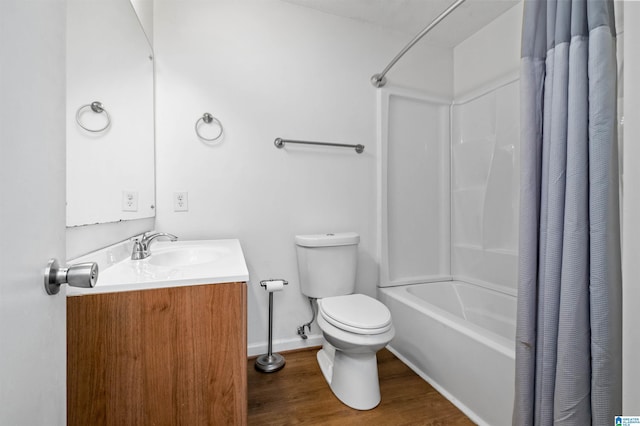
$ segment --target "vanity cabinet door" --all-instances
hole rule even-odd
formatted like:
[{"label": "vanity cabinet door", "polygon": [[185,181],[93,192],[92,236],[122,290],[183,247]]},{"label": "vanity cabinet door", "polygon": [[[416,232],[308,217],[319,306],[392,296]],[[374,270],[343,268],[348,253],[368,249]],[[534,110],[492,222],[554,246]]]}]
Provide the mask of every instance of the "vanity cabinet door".
[{"label": "vanity cabinet door", "polygon": [[68,424],[73,426],[100,425],[247,425],[246,283],[226,283],[69,297],[67,305],[68,385]]}]

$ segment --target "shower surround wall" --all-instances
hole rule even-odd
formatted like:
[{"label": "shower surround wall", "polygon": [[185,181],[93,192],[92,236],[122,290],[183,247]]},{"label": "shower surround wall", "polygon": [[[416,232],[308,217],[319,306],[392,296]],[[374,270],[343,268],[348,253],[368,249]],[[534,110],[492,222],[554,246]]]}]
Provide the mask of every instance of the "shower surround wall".
[{"label": "shower surround wall", "polygon": [[517,287],[517,268],[519,184],[519,86],[518,81],[522,8],[521,2],[454,48],[454,82],[455,100],[452,109],[452,134],[451,147],[452,167],[451,182],[452,238],[451,242],[452,274],[456,279],[479,284],[514,295]]},{"label": "shower surround wall", "polygon": [[519,186],[519,84],[514,81],[453,107],[452,165],[452,274],[459,280],[480,283],[515,294],[518,258],[517,253]]},{"label": "shower surround wall", "polygon": [[[388,62],[412,35],[392,32],[378,27],[273,0],[249,1],[194,1],[160,0],[154,4],[154,41],[157,77],[157,137],[156,142],[157,204],[156,229],[177,234],[181,239],[240,238],[247,259],[251,280],[248,291],[248,333],[249,355],[266,352],[267,322],[267,295],[257,282],[262,279],[283,277],[291,284],[274,297],[274,347],[276,351],[320,343],[320,332],[314,324],[310,340],[304,341],[296,335],[296,327],[312,317],[307,300],[300,294],[294,240],[296,234],[354,231],[361,235],[356,291],[375,296],[378,275],[376,247],[376,93],[368,78]],[[432,47],[422,42],[403,59],[388,78],[395,84],[416,88],[451,99],[453,84],[452,50]],[[206,111],[220,119],[226,129],[223,142],[212,147],[204,144],[194,135],[194,122]],[[275,137],[365,144],[365,152],[359,155],[350,149],[288,146],[279,151],[273,144]],[[189,212],[173,212],[172,193],[188,191]]]}]

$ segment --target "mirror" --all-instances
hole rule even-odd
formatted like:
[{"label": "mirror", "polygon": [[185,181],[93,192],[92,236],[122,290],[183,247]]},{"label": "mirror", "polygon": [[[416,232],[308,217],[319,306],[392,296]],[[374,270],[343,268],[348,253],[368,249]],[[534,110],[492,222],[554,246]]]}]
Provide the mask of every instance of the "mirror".
[{"label": "mirror", "polygon": [[155,213],[154,166],[154,82],[153,51],[129,0],[69,0],[67,11],[67,227],[153,217]]}]

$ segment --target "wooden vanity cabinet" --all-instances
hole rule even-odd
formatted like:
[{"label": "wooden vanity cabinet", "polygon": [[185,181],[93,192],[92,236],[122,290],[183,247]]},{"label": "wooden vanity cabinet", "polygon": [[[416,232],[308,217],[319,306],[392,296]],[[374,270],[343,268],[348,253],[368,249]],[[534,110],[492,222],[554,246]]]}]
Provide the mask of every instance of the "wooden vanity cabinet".
[{"label": "wooden vanity cabinet", "polygon": [[241,282],[179,287],[69,297],[67,301],[67,367],[68,425],[76,426],[179,425],[247,425],[246,283]]}]

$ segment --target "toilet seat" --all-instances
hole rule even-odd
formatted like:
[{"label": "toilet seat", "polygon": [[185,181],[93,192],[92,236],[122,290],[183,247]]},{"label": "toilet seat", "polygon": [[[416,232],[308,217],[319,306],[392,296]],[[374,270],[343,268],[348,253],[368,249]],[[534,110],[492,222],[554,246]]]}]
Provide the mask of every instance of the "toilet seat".
[{"label": "toilet seat", "polygon": [[342,330],[352,333],[366,335],[381,334],[390,330],[392,326],[390,312],[386,306],[377,300],[365,295],[359,294],[351,294],[320,299],[318,302],[320,314],[328,323]]}]

